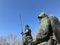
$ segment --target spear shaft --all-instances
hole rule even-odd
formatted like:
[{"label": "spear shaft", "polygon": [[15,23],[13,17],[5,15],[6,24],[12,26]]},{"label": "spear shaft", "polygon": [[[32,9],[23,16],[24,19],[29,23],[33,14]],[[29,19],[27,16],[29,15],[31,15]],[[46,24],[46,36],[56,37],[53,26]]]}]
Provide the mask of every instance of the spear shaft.
[{"label": "spear shaft", "polygon": [[[21,28],[21,32],[23,32],[22,22],[21,15],[20,16],[20,22]],[[23,33],[22,35],[22,45],[23,43]]]}]

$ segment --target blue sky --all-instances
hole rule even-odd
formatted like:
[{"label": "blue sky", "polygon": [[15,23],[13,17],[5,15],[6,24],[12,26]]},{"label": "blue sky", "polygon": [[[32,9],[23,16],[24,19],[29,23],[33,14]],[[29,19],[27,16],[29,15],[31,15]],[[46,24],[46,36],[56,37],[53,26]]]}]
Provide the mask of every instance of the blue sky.
[{"label": "blue sky", "polygon": [[50,16],[50,14],[54,14],[57,18],[58,17],[59,20],[60,18],[60,0],[0,0],[0,36],[5,36],[9,34],[15,34],[19,36],[20,38],[21,36],[20,32],[21,33],[20,19],[19,15],[20,16],[21,14],[22,21],[23,31],[24,29],[26,24],[28,24],[30,27],[32,31],[32,33],[35,33],[37,30],[39,26],[39,21],[37,17],[38,17],[38,16],[41,12],[45,12],[46,14]]}]

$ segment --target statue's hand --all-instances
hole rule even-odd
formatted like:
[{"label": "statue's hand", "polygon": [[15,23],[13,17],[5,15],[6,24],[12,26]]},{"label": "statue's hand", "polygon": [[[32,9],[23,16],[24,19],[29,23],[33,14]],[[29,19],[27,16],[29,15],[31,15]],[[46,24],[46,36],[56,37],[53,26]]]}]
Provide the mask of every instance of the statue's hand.
[{"label": "statue's hand", "polygon": [[23,32],[20,33],[23,35]]}]

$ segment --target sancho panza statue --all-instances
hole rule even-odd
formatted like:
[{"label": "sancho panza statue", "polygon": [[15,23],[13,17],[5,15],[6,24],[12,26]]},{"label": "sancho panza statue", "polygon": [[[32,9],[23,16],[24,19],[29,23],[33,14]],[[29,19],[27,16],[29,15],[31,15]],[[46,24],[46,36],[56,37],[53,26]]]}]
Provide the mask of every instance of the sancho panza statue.
[{"label": "sancho panza statue", "polygon": [[25,32],[24,33],[22,32],[23,35],[25,40],[23,41],[23,45],[31,45],[33,40],[32,37],[31,32],[31,28],[30,30],[29,25],[26,25],[25,28]]}]

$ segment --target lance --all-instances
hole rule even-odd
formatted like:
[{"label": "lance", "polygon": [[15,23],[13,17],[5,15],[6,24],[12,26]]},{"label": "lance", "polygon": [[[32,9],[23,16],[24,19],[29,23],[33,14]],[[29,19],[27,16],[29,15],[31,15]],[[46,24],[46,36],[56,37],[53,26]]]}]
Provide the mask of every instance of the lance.
[{"label": "lance", "polygon": [[[20,22],[21,30],[21,34],[23,31],[22,22],[21,15],[20,16]],[[23,33],[22,35],[22,45],[23,43]]]}]

